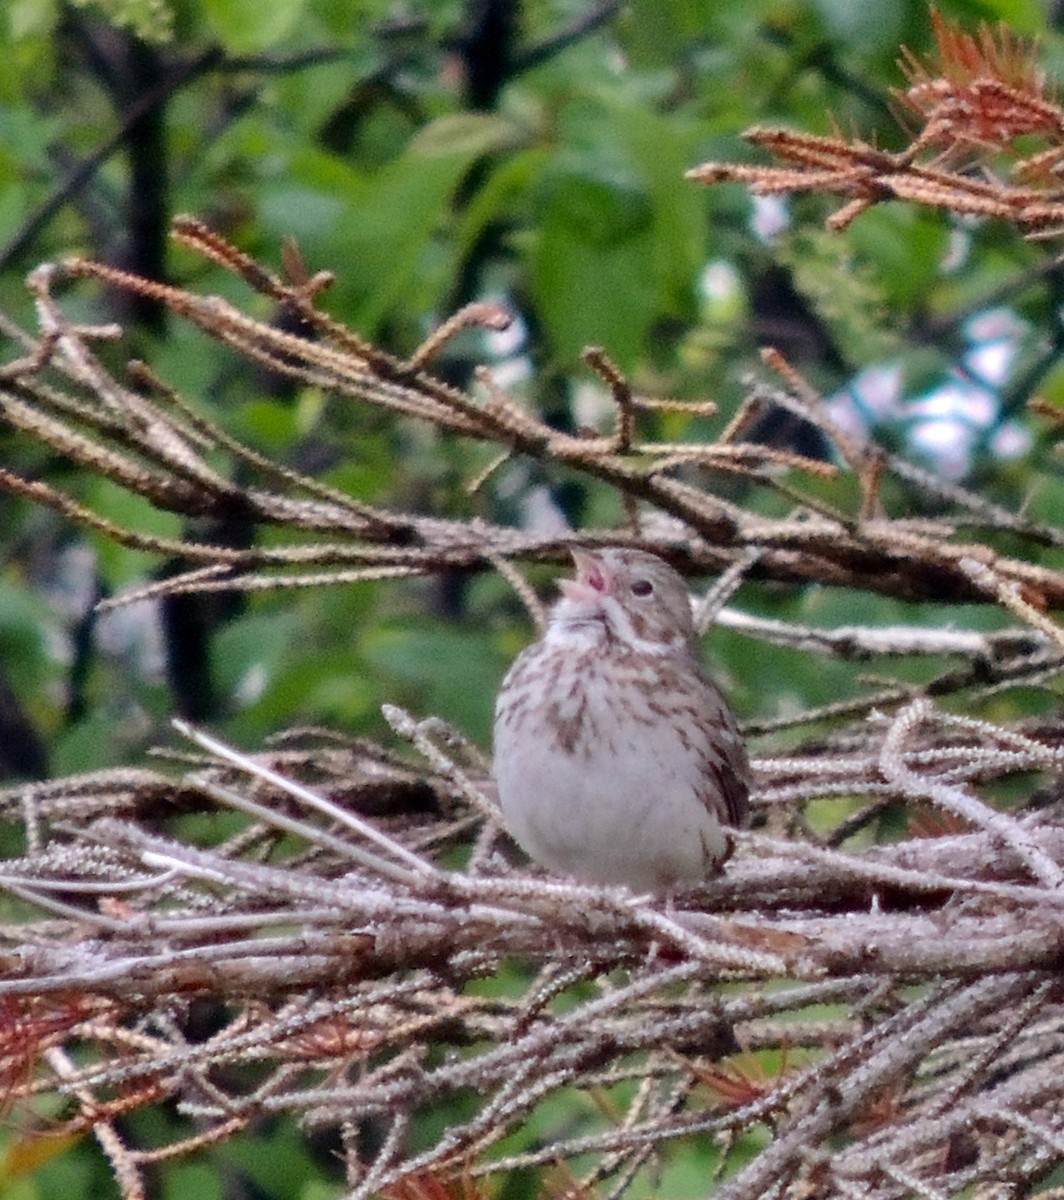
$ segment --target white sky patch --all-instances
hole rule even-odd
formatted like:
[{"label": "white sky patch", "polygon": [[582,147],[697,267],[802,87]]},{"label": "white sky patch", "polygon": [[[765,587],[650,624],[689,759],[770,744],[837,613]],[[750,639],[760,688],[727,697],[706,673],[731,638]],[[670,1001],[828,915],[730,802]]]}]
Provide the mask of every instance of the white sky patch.
[{"label": "white sky patch", "polygon": [[955,226],[950,232],[946,248],[941,260],[941,268],[944,273],[954,273],[963,267],[968,259],[971,246],[971,235],[969,230]]},{"label": "white sky patch", "polygon": [[715,304],[724,301],[729,301],[740,295],[742,288],[742,282],[739,274],[733,265],[725,260],[713,260],[704,267],[698,279],[698,290],[704,301]]},{"label": "white sky patch", "polygon": [[967,473],[971,464],[971,456],[975,442],[975,430],[955,420],[945,419],[935,419],[917,423],[909,433],[909,442],[923,457],[932,461],[937,471],[945,478],[952,481],[961,480]]},{"label": "white sky patch", "polygon": [[491,376],[497,387],[504,391],[517,390],[532,378],[532,363],[526,356],[521,356],[499,362],[491,367]]},{"label": "white sky patch", "polygon": [[589,381],[582,381],[573,388],[571,394],[571,410],[575,424],[580,427],[599,429],[615,414],[616,409],[610,394],[606,389]]},{"label": "white sky patch", "polygon": [[929,463],[948,480],[961,480],[971,469],[973,456],[982,447],[998,458],[1010,460],[1024,455],[1032,445],[1031,436],[1019,422],[1001,422],[1002,414],[998,390],[1007,383],[1014,370],[1019,350],[1030,332],[1029,327],[1009,309],[997,308],[976,314],[965,323],[963,331],[967,345],[956,366],[940,384],[908,402],[901,395],[904,382],[901,362],[878,364],[857,373],[846,387],[827,400],[829,412],[842,429],[856,437],[867,437],[880,425],[894,425],[904,434],[909,449]]},{"label": "white sky patch", "polygon": [[982,429],[989,427],[999,415],[999,405],[996,397],[979,385],[958,379],[948,382],[907,406],[906,415],[911,418],[923,418],[933,420],[953,421]]},{"label": "white sky patch", "polygon": [[780,196],[753,196],[753,210],[750,222],[750,229],[762,243],[771,243],[790,227],[790,213],[786,200]]},{"label": "white sky patch", "polygon": [[873,427],[895,418],[899,413],[899,405],[901,400],[902,370],[898,362],[872,365],[858,373],[845,390],[836,393],[826,401],[828,410],[832,418],[844,431],[857,438],[866,438]]},{"label": "white sky patch", "polygon": [[506,298],[498,297],[488,297],[487,302],[499,305],[507,310],[511,315],[510,325],[504,329],[486,329],[483,334],[486,351],[492,358],[505,358],[519,353],[525,346],[528,340],[528,329],[524,320],[513,308]]},{"label": "white sky patch", "polygon": [[1033,439],[1028,429],[1018,422],[1008,421],[995,431],[990,440],[990,449],[995,456],[1007,462],[1023,457],[1033,447]]}]

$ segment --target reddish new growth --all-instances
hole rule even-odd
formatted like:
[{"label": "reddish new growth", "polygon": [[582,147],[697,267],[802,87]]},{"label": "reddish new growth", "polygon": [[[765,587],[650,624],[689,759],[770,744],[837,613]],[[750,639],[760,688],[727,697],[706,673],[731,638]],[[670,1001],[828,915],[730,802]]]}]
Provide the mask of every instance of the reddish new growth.
[{"label": "reddish new growth", "polygon": [[[1009,220],[1031,237],[1057,236],[1064,228],[1064,199],[1058,176],[1064,156],[1064,111],[1046,88],[1044,75],[1035,62],[1036,47],[1023,44],[1007,29],[981,26],[976,36],[963,31],[932,11],[931,19],[937,44],[936,61],[924,63],[909,51],[903,51],[902,67],[910,85],[896,95],[924,123],[921,131],[903,152],[889,153],[857,139],[848,141],[839,135],[816,137],[778,128],[754,127],[745,132],[746,139],[774,154],[785,166],[753,166],[708,162],[690,172],[688,177],[707,184],[723,181],[743,182],[757,195],[817,191],[842,196],[847,202],[828,219],[829,228],[841,229],[873,204],[895,198],[971,216]],[[987,151],[1009,154],[1008,179],[999,178],[988,170]],[[1016,140],[1033,136],[1042,140],[1040,147],[1017,149]],[[973,151],[983,160],[978,176],[970,170]]]},{"label": "reddish new growth", "polygon": [[1025,44],[1002,23],[996,32],[983,23],[975,36],[953,26],[932,9],[931,19],[938,50],[937,61],[922,62],[910,51],[903,47],[900,65],[909,82],[909,87],[894,94],[925,122],[918,144],[939,146],[951,154],[965,146],[999,149],[1026,134],[1059,139],[1064,128],[1064,116],[1053,95],[1047,95],[1045,74],[1036,63],[1037,44]]},{"label": "reddish new growth", "polygon": [[50,1047],[62,1044],[83,1022],[103,1015],[108,1005],[72,995],[53,1002],[49,998],[32,996],[6,996],[0,999],[0,1114],[10,1099],[24,1095],[39,1059]]}]

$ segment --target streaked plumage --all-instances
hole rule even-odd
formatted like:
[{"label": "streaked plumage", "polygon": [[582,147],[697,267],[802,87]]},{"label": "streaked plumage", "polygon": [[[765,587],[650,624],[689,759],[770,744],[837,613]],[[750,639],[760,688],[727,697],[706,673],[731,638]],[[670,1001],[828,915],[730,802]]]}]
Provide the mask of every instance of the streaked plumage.
[{"label": "streaked plumage", "polygon": [[544,636],[516,659],[500,688],[495,711],[494,772],[504,817],[513,836],[531,857],[554,872],[594,882],[626,884],[638,890],[661,890],[698,881],[717,872],[729,846],[723,826],[746,824],[750,766],[733,716],[697,660],[689,594],[683,579],[661,559],[641,551],[611,548],[575,552],[576,578],[564,581]]}]

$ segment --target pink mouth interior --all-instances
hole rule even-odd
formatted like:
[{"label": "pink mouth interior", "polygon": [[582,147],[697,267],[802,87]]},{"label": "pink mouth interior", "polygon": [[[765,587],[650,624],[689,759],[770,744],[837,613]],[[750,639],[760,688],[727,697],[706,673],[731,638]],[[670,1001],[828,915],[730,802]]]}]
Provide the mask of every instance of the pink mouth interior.
[{"label": "pink mouth interior", "polygon": [[582,606],[588,606],[597,611],[600,606],[602,598],[610,594],[610,581],[608,575],[594,558],[588,555],[579,555],[577,559],[577,571],[574,578],[558,580],[558,586],[564,596]]},{"label": "pink mouth interior", "polygon": [[583,575],[581,582],[599,592],[606,592],[606,582],[599,568],[596,564],[591,564]]}]

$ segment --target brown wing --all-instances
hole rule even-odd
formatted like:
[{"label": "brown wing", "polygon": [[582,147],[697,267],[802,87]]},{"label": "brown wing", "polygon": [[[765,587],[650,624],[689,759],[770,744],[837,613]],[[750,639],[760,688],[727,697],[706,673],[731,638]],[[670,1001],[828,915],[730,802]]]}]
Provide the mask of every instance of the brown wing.
[{"label": "brown wing", "polygon": [[713,795],[705,798],[712,803],[715,796],[721,797],[725,809],[721,816],[731,826],[745,828],[749,820],[750,767],[745,745],[736,721],[718,689],[701,668],[699,672],[705,687],[705,713],[710,735],[702,770]]}]

